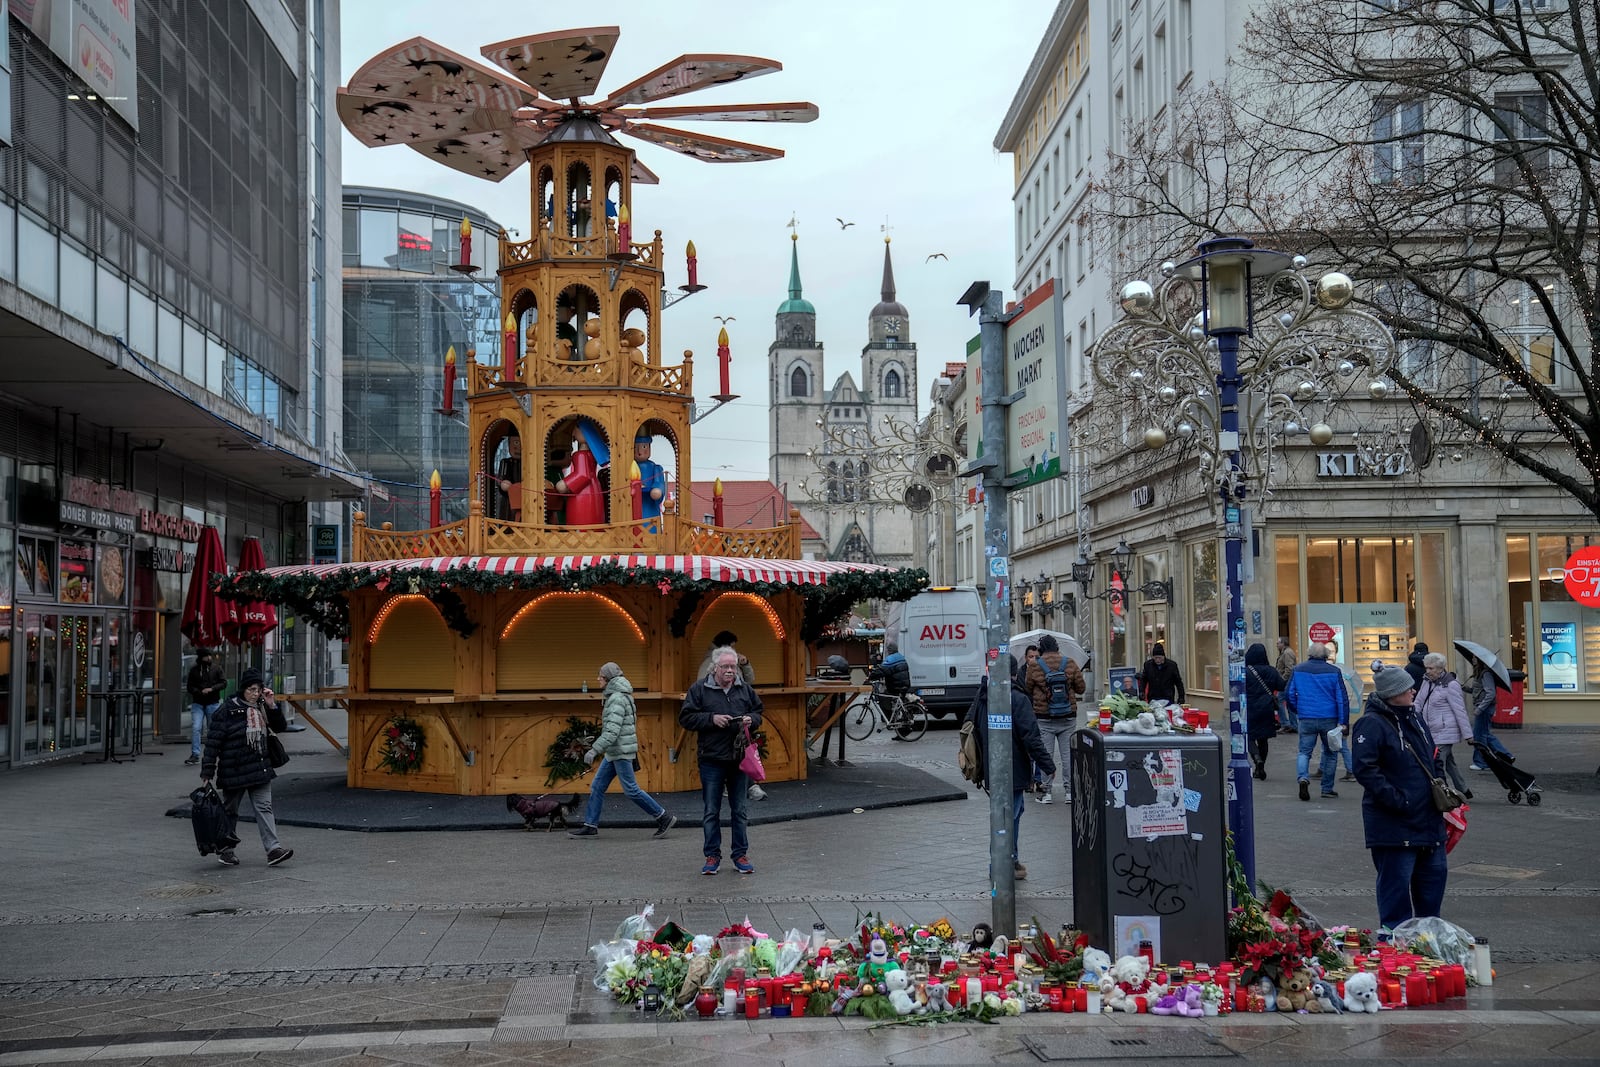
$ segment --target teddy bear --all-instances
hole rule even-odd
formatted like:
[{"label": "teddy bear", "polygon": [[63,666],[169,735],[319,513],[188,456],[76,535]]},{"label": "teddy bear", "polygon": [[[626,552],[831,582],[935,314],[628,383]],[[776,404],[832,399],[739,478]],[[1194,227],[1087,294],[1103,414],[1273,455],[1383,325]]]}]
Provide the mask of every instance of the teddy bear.
[{"label": "teddy bear", "polygon": [[1342,1000],[1338,997],[1334,983],[1324,978],[1318,978],[1313,980],[1311,988],[1311,994],[1320,1011],[1326,1013],[1342,1013],[1344,1009]]},{"label": "teddy bear", "polygon": [[1082,978],[1097,983],[1110,971],[1112,960],[1108,953],[1098,948],[1087,947],[1082,952],[1083,969]]},{"label": "teddy bear", "polygon": [[1151,987],[1148,979],[1149,961],[1141,956],[1123,956],[1116,961],[1101,982],[1101,988],[1107,1004],[1111,1009],[1131,1013],[1137,1012],[1137,1007],[1134,998],[1148,993]]},{"label": "teddy bear", "polygon": [[1322,1010],[1310,993],[1312,978],[1311,973],[1303,968],[1283,969],[1279,974],[1276,991],[1276,1007],[1279,1012],[1295,1012],[1304,1011],[1318,1013]]},{"label": "teddy bear", "polygon": [[1176,1015],[1186,1017],[1199,1017],[1204,1014],[1200,989],[1196,985],[1190,984],[1165,993],[1150,1009],[1151,1014],[1166,1015]]},{"label": "teddy bear", "polygon": [[1355,1013],[1377,1013],[1382,1009],[1377,993],[1377,977],[1369,972],[1362,972],[1351,977],[1345,981],[1345,989],[1344,1006],[1347,1011]]},{"label": "teddy bear", "polygon": [[914,1014],[920,1014],[923,1010],[909,990],[910,978],[906,970],[890,970],[883,979],[889,1001],[898,1015],[904,1016]]}]

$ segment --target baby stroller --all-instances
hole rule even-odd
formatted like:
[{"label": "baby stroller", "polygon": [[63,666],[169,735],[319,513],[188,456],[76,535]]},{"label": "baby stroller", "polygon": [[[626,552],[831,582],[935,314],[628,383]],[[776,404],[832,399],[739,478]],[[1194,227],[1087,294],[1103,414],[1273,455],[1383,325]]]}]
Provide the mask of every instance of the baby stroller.
[{"label": "baby stroller", "polygon": [[1473,740],[1468,742],[1474,748],[1477,760],[1490,770],[1503,788],[1507,789],[1507,799],[1512,804],[1520,804],[1525,795],[1530,806],[1539,806],[1542,802],[1542,797],[1534,775],[1526,771],[1518,769],[1511,760],[1478,741]]}]

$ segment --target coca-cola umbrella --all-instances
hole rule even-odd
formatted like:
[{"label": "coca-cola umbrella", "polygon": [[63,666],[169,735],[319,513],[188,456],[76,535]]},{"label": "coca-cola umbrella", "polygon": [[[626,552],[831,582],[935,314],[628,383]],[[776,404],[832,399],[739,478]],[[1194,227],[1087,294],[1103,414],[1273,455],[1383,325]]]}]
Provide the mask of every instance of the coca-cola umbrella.
[{"label": "coca-cola umbrella", "polygon": [[[222,631],[227,640],[236,645],[261,644],[277,624],[276,610],[272,604],[257,600],[230,600],[222,625]],[[242,544],[237,573],[266,569],[261,543],[258,538],[246,538]]]},{"label": "coca-cola umbrella", "polygon": [[214,648],[223,640],[223,624],[231,612],[231,605],[216,595],[211,586],[213,575],[227,573],[226,561],[220,538],[216,529],[208,526],[202,530],[194,557],[194,563],[179,629],[195,648]]}]

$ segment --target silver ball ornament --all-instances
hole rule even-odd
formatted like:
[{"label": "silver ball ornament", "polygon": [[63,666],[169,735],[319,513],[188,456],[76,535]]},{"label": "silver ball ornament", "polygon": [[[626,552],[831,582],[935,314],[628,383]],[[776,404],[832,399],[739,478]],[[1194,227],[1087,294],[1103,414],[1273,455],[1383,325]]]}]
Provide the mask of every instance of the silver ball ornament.
[{"label": "silver ball ornament", "polygon": [[1380,400],[1385,398],[1389,394],[1390,389],[1387,383],[1381,380],[1375,380],[1369,384],[1368,391],[1371,398]]},{"label": "silver ball ornament", "polygon": [[1460,462],[1464,460],[1464,455],[1459,449],[1458,451],[1453,452],[1451,457],[1453,461]]},{"label": "silver ball ornament", "polygon": [[1349,276],[1341,272],[1329,272],[1319,279],[1316,290],[1316,298],[1319,305],[1326,309],[1334,310],[1345,307],[1354,296],[1354,285]]},{"label": "silver ball ornament", "polygon": [[1318,422],[1309,427],[1308,435],[1313,445],[1324,446],[1332,442],[1334,435],[1334,429],[1327,424]]},{"label": "silver ball ornament", "polygon": [[1351,377],[1356,371],[1356,367],[1354,363],[1348,360],[1341,360],[1338,364],[1336,370],[1340,377],[1347,378]]},{"label": "silver ball ornament", "polygon": [[1155,296],[1153,288],[1146,282],[1136,279],[1123,286],[1120,296],[1120,304],[1124,311],[1132,315],[1144,315],[1149,313],[1155,305]]},{"label": "silver ball ornament", "polygon": [[1177,400],[1178,392],[1175,387],[1169,385],[1161,387],[1158,394],[1162,402],[1170,404]]},{"label": "silver ball ornament", "polygon": [[1294,315],[1289,312],[1285,312],[1279,315],[1279,321],[1281,326],[1286,329],[1292,326],[1294,319]]},{"label": "silver ball ornament", "polygon": [[1296,421],[1290,420],[1285,423],[1284,428],[1285,433],[1291,435],[1298,434],[1301,429],[1300,424]]},{"label": "silver ball ornament", "polygon": [[1163,447],[1167,442],[1168,436],[1165,430],[1159,427],[1151,427],[1145,431],[1143,439],[1145,447],[1152,450],[1157,450]]},{"label": "silver ball ornament", "polygon": [[1187,440],[1193,437],[1195,431],[1195,427],[1187,421],[1182,421],[1176,427],[1177,435],[1182,439]]},{"label": "silver ball ornament", "polygon": [[1135,385],[1140,384],[1144,381],[1146,376],[1144,370],[1135,368],[1128,373],[1128,380]]},{"label": "silver ball ornament", "polygon": [[1176,272],[1177,266],[1173,261],[1165,261],[1161,263],[1159,270],[1163,277],[1170,278]]},{"label": "silver ball ornament", "polygon": [[1303,270],[1308,264],[1307,258],[1303,255],[1295,255],[1292,260],[1292,265],[1295,270]]},{"label": "silver ball ornament", "polygon": [[1317,391],[1317,386],[1313,382],[1302,380],[1296,388],[1296,396],[1303,400],[1309,399],[1315,395]]}]

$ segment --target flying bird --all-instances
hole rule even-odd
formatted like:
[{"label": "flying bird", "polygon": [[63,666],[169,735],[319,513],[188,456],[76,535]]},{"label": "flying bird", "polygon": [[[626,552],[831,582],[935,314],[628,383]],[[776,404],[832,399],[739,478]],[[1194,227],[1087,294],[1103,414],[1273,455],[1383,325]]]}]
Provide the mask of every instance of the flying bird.
[{"label": "flying bird", "polygon": [[732,316],[714,316],[712,317],[721,323],[725,324],[728,322],[736,321],[736,317]]},{"label": "flying bird", "polygon": [[948,256],[943,253],[933,253],[926,256],[925,263],[930,262],[935,259],[948,260]]},{"label": "flying bird", "polygon": [[840,224],[841,230],[846,229],[854,225],[854,222],[847,222],[841,218],[836,217],[836,221]]}]

